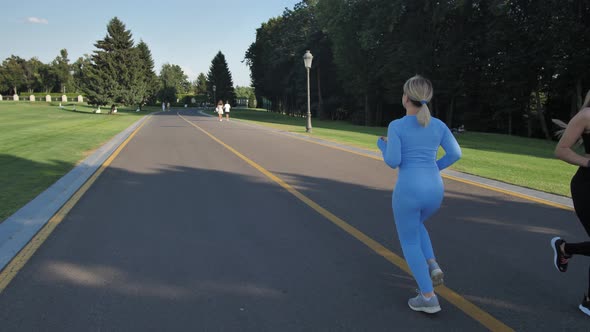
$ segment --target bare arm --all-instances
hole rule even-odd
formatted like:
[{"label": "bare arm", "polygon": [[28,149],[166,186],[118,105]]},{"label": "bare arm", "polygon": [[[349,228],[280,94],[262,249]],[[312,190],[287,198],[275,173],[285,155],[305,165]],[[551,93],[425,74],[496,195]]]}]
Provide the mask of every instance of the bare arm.
[{"label": "bare arm", "polygon": [[590,129],[590,108],[586,108],[574,116],[569,123],[555,150],[555,156],[560,159],[571,164],[588,168],[589,158],[578,154],[572,150],[572,147],[582,134],[586,130]]}]

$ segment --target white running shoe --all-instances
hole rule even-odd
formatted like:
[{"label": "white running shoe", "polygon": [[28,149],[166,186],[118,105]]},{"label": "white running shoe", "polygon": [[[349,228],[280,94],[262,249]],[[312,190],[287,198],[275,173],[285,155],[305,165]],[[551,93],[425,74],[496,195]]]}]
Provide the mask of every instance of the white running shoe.
[{"label": "white running shoe", "polygon": [[441,311],[441,307],[440,307],[438,299],[436,295],[428,299],[425,298],[422,294],[418,294],[417,296],[408,300],[408,304],[411,309],[415,311],[419,311],[431,314],[437,313],[437,312]]}]

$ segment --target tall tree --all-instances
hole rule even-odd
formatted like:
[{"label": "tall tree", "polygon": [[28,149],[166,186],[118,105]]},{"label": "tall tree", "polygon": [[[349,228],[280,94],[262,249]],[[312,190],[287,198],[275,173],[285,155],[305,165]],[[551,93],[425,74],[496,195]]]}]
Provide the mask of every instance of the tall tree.
[{"label": "tall tree", "polygon": [[317,114],[323,118],[329,118],[341,104],[341,99],[338,91],[342,90],[337,80],[331,47],[331,42],[325,32],[325,28],[318,19],[318,2],[314,0],[306,0],[296,4],[293,9],[285,9],[282,16],[271,19],[263,24],[257,29],[255,42],[251,44],[245,55],[245,60],[251,71],[251,79],[257,98],[271,100],[271,110],[292,115],[300,115],[307,112],[306,70],[303,64],[302,57],[306,50],[310,50],[314,56],[310,74],[310,95],[312,102],[311,108],[312,114]]},{"label": "tall tree", "polygon": [[250,46],[246,52],[245,57],[246,64],[250,67],[251,74],[250,75],[252,83],[258,97],[261,105],[264,98],[272,100],[274,105],[274,111],[280,111],[277,107],[277,100],[281,95],[284,90],[273,77],[273,74],[278,73],[279,76],[285,73],[279,72],[275,62],[282,56],[276,53],[282,48],[278,47],[280,39],[280,29],[283,20],[282,17],[275,17],[264,23],[256,30],[256,40]]},{"label": "tall tree", "polygon": [[159,81],[157,76],[154,71],[154,62],[152,58],[151,52],[148,46],[144,41],[140,41],[137,46],[137,49],[139,53],[140,61],[140,66],[142,73],[143,80],[145,85],[145,91],[140,106],[146,104],[149,100],[153,100],[156,96],[159,89]]},{"label": "tall tree", "polygon": [[45,65],[35,57],[33,57],[24,63],[25,85],[29,93],[33,93],[35,91],[41,91],[43,87],[42,77],[40,73],[40,69]]},{"label": "tall tree", "polygon": [[81,90],[84,84],[83,79],[84,81],[84,74],[85,68],[89,68],[92,64],[91,58],[88,54],[84,54],[84,56],[80,57],[72,64],[73,78],[75,91],[77,92]]},{"label": "tall tree", "polygon": [[26,60],[17,56],[13,55],[3,61],[0,72],[0,81],[2,81],[8,90],[8,94],[18,94],[18,92],[25,84],[26,80],[24,67]]},{"label": "tall tree", "polygon": [[41,90],[48,94],[59,88],[58,79],[53,68],[50,64],[43,64],[39,69],[39,73],[41,80],[42,84],[42,88]]},{"label": "tall tree", "polygon": [[381,104],[382,94],[380,80],[383,73],[381,70],[382,62],[378,56],[384,54],[382,49],[384,39],[386,35],[379,25],[385,23],[375,20],[375,11],[386,13],[391,16],[384,22],[395,22],[397,18],[396,13],[389,8],[396,5],[397,1],[392,2],[386,1],[376,1],[385,7],[376,6],[372,2],[358,1],[345,2],[334,0],[326,0],[318,3],[318,15],[333,43],[334,61],[338,67],[339,77],[345,90],[353,96],[359,103],[355,107],[362,107],[362,117],[356,116],[355,121],[367,125],[374,125],[376,121],[376,105]]},{"label": "tall tree", "polygon": [[185,93],[187,88],[189,84],[187,75],[185,74],[180,66],[166,63],[162,65],[159,78],[160,80],[160,91],[158,95],[159,99],[166,102],[176,102],[178,92],[179,93]]},{"label": "tall tree", "polygon": [[92,64],[84,73],[85,81],[84,88],[90,103],[102,105],[112,102],[130,105],[138,105],[142,103],[148,88],[146,82],[140,52],[134,45],[131,33],[116,16],[107,24],[107,34],[103,40],[99,40],[95,45],[97,49],[92,56]]},{"label": "tall tree", "polygon": [[[553,91],[551,98],[553,103],[559,102],[562,104],[556,106],[556,118],[568,119],[579,110],[583,101],[584,95],[590,86],[590,73],[587,68],[590,61],[590,49],[588,45],[590,41],[590,2],[583,0],[571,0],[565,1],[551,0],[547,2],[552,5],[552,19],[549,26],[547,22],[542,26],[547,27],[544,33],[552,36],[552,44],[554,49],[550,66],[555,69],[551,87]],[[560,114],[560,109],[567,109],[569,110]]]},{"label": "tall tree", "polygon": [[73,87],[73,81],[71,73],[70,75],[71,68],[68,57],[68,53],[66,49],[62,49],[57,57],[53,60],[52,64],[52,69],[56,78],[60,88],[60,92],[70,91]]},{"label": "tall tree", "polygon": [[[221,51],[219,51],[212,61],[207,77],[207,89],[212,99],[214,95],[219,100],[228,101],[231,103],[235,103],[235,92],[234,90],[232,76],[229,70],[225,57]],[[213,86],[215,86],[216,90],[214,94],[213,90]],[[215,103],[218,101],[211,99]]]},{"label": "tall tree", "polygon": [[251,95],[253,91],[253,87],[237,86],[235,88],[235,94],[237,98],[249,98]]},{"label": "tall tree", "polygon": [[207,92],[207,78],[204,73],[200,73],[197,78],[195,84],[195,94],[200,95],[205,95]]}]

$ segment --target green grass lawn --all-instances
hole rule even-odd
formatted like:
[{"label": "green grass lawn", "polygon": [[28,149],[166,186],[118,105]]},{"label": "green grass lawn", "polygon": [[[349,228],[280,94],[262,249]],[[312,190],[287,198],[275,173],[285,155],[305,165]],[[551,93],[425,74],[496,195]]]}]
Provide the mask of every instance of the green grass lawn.
[{"label": "green grass lawn", "polygon": [[[533,189],[570,197],[569,186],[570,180],[577,168],[554,158],[553,153],[556,143],[538,139],[532,139],[505,135],[470,132],[456,135],[463,152],[463,157],[451,169]],[[313,136],[354,146],[377,151],[376,143],[377,137],[387,135],[387,128],[358,126],[343,122],[312,120]],[[305,134],[305,118],[290,117],[262,110],[242,109],[238,108],[231,112],[232,117],[265,125],[296,133]]]},{"label": "green grass lawn", "polygon": [[[91,106],[83,106],[72,104],[64,104],[64,108],[60,110],[57,103],[33,102],[18,102],[2,101],[0,105],[0,222],[5,219],[56,181],[97,148],[149,112],[159,108],[148,108],[137,114],[134,110],[122,108],[116,115],[92,114]],[[108,111],[108,108],[101,111]]]}]

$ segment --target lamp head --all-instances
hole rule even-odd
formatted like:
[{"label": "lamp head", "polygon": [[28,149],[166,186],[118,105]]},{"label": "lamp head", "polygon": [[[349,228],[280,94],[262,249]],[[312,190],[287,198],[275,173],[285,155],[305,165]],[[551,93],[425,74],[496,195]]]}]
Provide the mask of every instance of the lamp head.
[{"label": "lamp head", "polygon": [[303,57],[304,61],[305,67],[309,69],[310,68],[311,68],[313,57],[309,50],[306,50],[306,52]]}]

